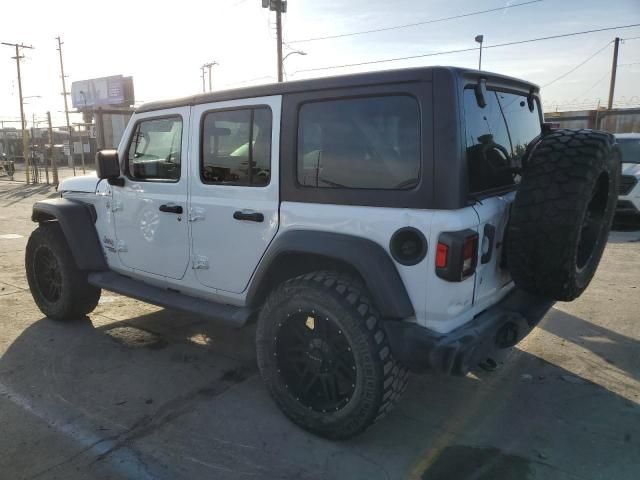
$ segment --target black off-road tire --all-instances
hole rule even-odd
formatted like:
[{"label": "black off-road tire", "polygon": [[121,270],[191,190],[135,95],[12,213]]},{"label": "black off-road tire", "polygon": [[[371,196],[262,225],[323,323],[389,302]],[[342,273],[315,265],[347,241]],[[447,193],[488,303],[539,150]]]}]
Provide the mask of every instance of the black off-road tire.
[{"label": "black off-road tire", "polygon": [[513,204],[507,235],[507,264],[516,285],[529,292],[556,300],[567,301],[575,299],[586,289],[596,270],[605,247],[615,210],[617,199],[620,166],[618,153],[611,134],[596,131],[559,129],[542,136],[531,150],[523,169],[522,179]]},{"label": "black off-road tire", "polygon": [[[347,275],[325,271],[320,271],[307,274],[288,280],[273,291],[268,298],[259,316],[256,341],[258,363],[263,380],[279,408],[296,424],[313,433],[330,439],[343,439],[357,435],[392,409],[406,388],[408,375],[407,369],[395,361],[389,347],[379,314],[373,306],[362,283]],[[278,359],[279,341],[283,342],[290,324],[286,320],[307,312],[319,321],[324,318],[343,335],[353,355],[353,368],[355,379],[350,397],[344,400],[345,404],[330,411],[318,411],[304,402],[309,399],[299,398],[297,392],[287,384],[286,375],[279,370],[286,367],[287,359]]]},{"label": "black off-road tire", "polygon": [[[55,320],[70,320],[82,317],[94,310],[100,298],[101,290],[87,283],[87,273],[78,269],[72,254],[64,236],[57,222],[42,223],[31,235],[26,246],[25,263],[28,283],[35,302],[41,311],[48,317]],[[52,282],[59,286],[52,288]]]}]

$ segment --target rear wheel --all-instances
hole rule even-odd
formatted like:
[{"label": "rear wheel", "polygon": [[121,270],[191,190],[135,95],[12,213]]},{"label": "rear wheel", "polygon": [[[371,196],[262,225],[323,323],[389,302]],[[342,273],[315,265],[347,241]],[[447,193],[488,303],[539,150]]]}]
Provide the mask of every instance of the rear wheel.
[{"label": "rear wheel", "polygon": [[351,277],[331,272],[315,272],[289,280],[276,289],[269,297],[260,315],[257,333],[257,348],[258,362],[263,379],[280,409],[296,424],[316,434],[330,438],[348,438],[361,432],[392,409],[406,387],[407,369],[396,362],[391,353],[377,312],[371,305],[362,285]]},{"label": "rear wheel", "polygon": [[55,222],[48,222],[40,225],[31,235],[27,244],[25,262],[28,283],[35,302],[41,311],[50,318],[57,320],[67,320],[83,316],[94,310],[100,298],[101,290],[88,284],[87,279],[87,273],[78,269],[74,259],[59,225]]}]

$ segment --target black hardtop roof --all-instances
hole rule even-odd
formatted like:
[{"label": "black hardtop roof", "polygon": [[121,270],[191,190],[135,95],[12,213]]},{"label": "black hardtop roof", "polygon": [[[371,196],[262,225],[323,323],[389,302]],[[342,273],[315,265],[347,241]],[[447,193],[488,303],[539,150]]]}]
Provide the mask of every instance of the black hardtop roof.
[{"label": "black hardtop roof", "polygon": [[489,72],[456,67],[436,66],[424,67],[388,70],[324,77],[279,83],[266,84],[241,88],[224,90],[194,95],[176,99],[146,103],[136,109],[136,113],[186,106],[232,100],[322,90],[376,85],[388,83],[397,83],[423,81],[431,81],[435,72],[440,71],[447,71],[459,77],[484,77],[498,79],[504,82],[515,84],[527,90],[533,88],[538,91],[537,85],[515,78]]}]

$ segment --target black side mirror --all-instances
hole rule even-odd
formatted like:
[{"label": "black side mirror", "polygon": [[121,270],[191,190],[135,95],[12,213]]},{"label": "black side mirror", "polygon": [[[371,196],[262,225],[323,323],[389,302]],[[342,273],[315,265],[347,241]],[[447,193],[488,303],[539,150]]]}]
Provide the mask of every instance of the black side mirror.
[{"label": "black side mirror", "polygon": [[119,160],[117,150],[111,149],[99,150],[96,155],[96,170],[98,178],[109,180],[110,185],[114,180],[119,179],[121,174]]},{"label": "black side mirror", "polygon": [[486,79],[484,78],[479,78],[477,83],[474,87],[477,104],[480,108],[484,108],[487,104],[486,98],[487,94]]}]

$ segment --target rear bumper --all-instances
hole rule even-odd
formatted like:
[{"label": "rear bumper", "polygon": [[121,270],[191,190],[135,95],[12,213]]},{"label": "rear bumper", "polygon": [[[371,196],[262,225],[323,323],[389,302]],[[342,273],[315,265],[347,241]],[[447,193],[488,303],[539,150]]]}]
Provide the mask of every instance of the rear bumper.
[{"label": "rear bumper", "polygon": [[390,320],[385,321],[384,325],[394,357],[415,372],[432,372],[456,375],[465,375],[470,369],[493,355],[497,350],[513,346],[525,337],[540,321],[555,302],[551,300],[535,296],[516,288],[502,300],[477,316],[470,322],[447,334],[440,334],[413,323]]}]

